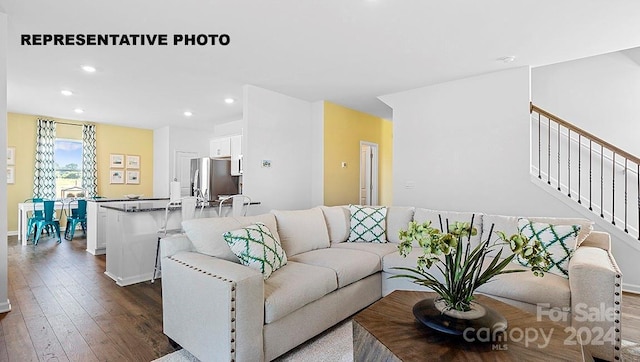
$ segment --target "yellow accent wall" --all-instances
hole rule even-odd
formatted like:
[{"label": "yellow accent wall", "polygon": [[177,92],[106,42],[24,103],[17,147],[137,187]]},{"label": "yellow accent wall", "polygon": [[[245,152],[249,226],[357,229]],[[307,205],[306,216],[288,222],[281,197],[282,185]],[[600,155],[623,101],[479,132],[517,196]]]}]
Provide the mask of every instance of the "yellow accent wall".
[{"label": "yellow accent wall", "polygon": [[[153,193],[153,130],[142,129],[101,124],[96,124],[97,163],[98,169],[98,195],[110,198],[119,198],[126,194],[143,194],[151,197]],[[16,147],[15,183],[7,185],[8,198],[7,202],[8,228],[10,232],[17,231],[17,204],[32,197],[37,119],[41,116],[12,113],[7,114],[7,127],[8,147]],[[110,184],[109,175],[110,153],[128,155],[140,155],[140,185],[116,184]],[[57,123],[56,134],[57,138],[82,139],[81,127]],[[44,118],[51,119],[61,122],[81,125],[87,122],[82,122],[45,116]]]},{"label": "yellow accent wall", "polygon": [[[393,134],[392,122],[387,120],[325,101],[324,106],[324,205],[359,204],[360,142],[363,141],[378,144],[379,160],[379,172],[378,176],[379,188],[378,202],[382,205],[392,205],[392,168]],[[346,162],[348,167],[342,168],[342,162]]]}]

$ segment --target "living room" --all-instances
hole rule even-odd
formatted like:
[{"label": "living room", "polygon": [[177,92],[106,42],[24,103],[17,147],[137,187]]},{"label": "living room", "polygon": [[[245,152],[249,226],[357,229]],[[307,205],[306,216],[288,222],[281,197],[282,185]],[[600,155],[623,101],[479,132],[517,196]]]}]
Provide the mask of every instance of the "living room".
[{"label": "living room", "polygon": [[[403,88],[390,89],[374,94],[374,100],[387,108],[388,118],[393,120],[393,156],[390,196],[384,202],[395,205],[414,205],[445,210],[472,210],[509,215],[577,216],[576,211],[530,182],[529,172],[530,146],[529,101],[554,106],[536,86],[536,74],[545,65],[636,47],[640,44],[634,34],[639,34],[630,16],[635,9],[630,3],[626,9],[609,9],[605,4],[597,4],[613,13],[604,25],[586,25],[588,16],[576,18],[576,29],[562,29],[563,39],[554,39],[552,31],[537,28],[553,46],[541,47],[538,43],[509,48],[505,45],[494,48],[488,65],[480,71],[455,63],[478,49],[469,47],[465,52],[445,53],[451,68],[458,68],[457,74],[444,80],[415,73]],[[268,87],[268,81],[258,76],[254,82],[241,77],[244,85],[236,97],[242,100],[242,111],[235,110],[242,119],[249,147],[245,153],[247,178],[244,191],[262,202],[255,212],[267,212],[272,209],[301,209],[327,203],[327,145],[324,141],[324,99],[356,109],[347,102],[336,102],[333,97],[293,96],[286,89],[293,86]],[[132,192],[166,195],[171,171],[154,165],[151,176],[146,170],[142,180],[153,180],[153,187]],[[625,274],[625,284],[640,285],[632,271],[624,271],[635,259],[632,248],[619,254],[614,243],[614,254]],[[7,221],[15,211],[8,203],[7,188],[0,193],[0,232],[10,231]],[[625,131],[601,136],[636,154],[635,145],[625,138],[633,131]],[[443,47],[430,46],[420,51],[416,46],[407,49],[407,62],[420,63],[425,55]],[[502,3],[504,14],[517,14],[508,24],[525,23],[532,15],[520,14],[520,8]],[[344,73],[330,71],[342,67],[317,67],[319,73],[332,75],[330,82],[340,85]],[[94,120],[88,116],[62,116],[56,112],[36,111],[32,113],[69,120]],[[0,300],[7,300],[6,261],[0,260],[2,283]],[[375,3],[369,2],[358,9],[342,9],[347,14],[372,14]],[[320,48],[300,56],[295,59],[297,64],[322,56]],[[359,63],[361,59],[356,50],[344,52],[343,62]],[[177,114],[171,116],[179,123],[146,129],[181,128],[180,122],[190,123]],[[544,57],[538,53],[568,46],[565,53]],[[451,44],[466,44],[462,34],[451,34]],[[518,55],[513,63],[505,63],[496,59],[514,53]],[[453,7],[442,11],[457,15],[472,12]],[[548,110],[563,115],[577,111],[561,109],[561,105]],[[255,73],[274,65],[275,59],[267,59]],[[15,4],[9,5],[4,23],[10,23]],[[311,71],[292,65],[295,77]],[[224,59],[235,50],[227,48],[216,50]],[[233,28],[253,32],[245,20]],[[567,119],[587,129],[591,124],[580,124],[582,116]],[[260,160],[272,160],[272,168],[263,168]],[[349,16],[339,17],[333,21],[349,24]],[[9,99],[17,85],[8,82]],[[255,54],[269,54],[262,44]],[[9,32],[5,41],[13,43],[15,34]],[[362,36],[363,47],[374,41]],[[328,17],[332,12],[323,8],[317,10]],[[395,9],[400,18],[408,8]],[[524,38],[534,29],[521,29]],[[0,248],[0,255],[8,255],[5,246]],[[271,21],[283,20],[281,15],[274,15]],[[132,9],[132,15],[144,10],[150,8]],[[438,13],[438,9],[420,9],[426,12]],[[69,25],[71,32],[85,31]],[[487,44],[487,36],[475,44]],[[334,203],[349,203],[354,201],[343,199]],[[286,32],[279,39],[287,39],[291,34]],[[495,26],[493,36],[502,35]],[[378,95],[388,107],[375,99]],[[231,116],[220,122],[236,120]],[[562,19],[561,12],[552,16]],[[477,28],[487,25],[478,21]],[[402,44],[397,39],[389,44]],[[120,32],[106,26],[107,31]],[[154,31],[170,31],[169,27]],[[157,164],[159,156],[151,157]],[[12,60],[9,52],[5,61]],[[7,127],[5,119],[0,126]]]}]

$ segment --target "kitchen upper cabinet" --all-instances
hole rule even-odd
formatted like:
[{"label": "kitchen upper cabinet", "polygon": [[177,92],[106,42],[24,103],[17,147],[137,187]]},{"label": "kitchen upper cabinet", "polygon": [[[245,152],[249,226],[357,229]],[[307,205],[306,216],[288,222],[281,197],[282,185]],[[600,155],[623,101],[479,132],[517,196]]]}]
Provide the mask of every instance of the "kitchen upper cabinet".
[{"label": "kitchen upper cabinet", "polygon": [[210,157],[231,157],[231,137],[220,138],[211,140],[210,145]]},{"label": "kitchen upper cabinet", "polygon": [[231,162],[231,176],[241,176],[243,172],[242,167],[242,135],[236,135],[227,137],[217,138],[210,141],[210,145],[211,149],[210,153],[210,157],[221,158],[230,158]]}]

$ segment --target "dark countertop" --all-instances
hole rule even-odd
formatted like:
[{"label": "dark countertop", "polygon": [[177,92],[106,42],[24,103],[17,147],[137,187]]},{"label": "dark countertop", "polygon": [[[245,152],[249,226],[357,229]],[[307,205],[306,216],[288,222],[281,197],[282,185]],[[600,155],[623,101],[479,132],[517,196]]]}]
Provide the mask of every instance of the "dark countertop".
[{"label": "dark countertop", "polygon": [[147,201],[158,201],[169,200],[169,198],[146,198],[144,197],[136,199],[132,199],[124,197],[122,198],[107,198],[91,199],[87,199],[87,201],[92,202],[100,203],[109,202],[122,202]]},{"label": "dark countertop", "polygon": [[[102,205],[103,208],[122,212],[131,213],[143,212],[164,211],[166,208],[166,203],[158,203],[157,200],[169,200],[167,199],[139,199],[140,203],[136,204],[128,203],[129,204]],[[204,208],[218,208],[220,201],[211,201]],[[178,205],[169,207],[170,211],[176,210],[180,210],[181,206]],[[261,202],[255,202],[251,201],[250,205],[259,205]],[[230,207],[232,204],[226,204],[222,207]],[[128,201],[137,201],[135,200],[125,200]],[[147,202],[149,201],[157,201],[155,202]]]}]

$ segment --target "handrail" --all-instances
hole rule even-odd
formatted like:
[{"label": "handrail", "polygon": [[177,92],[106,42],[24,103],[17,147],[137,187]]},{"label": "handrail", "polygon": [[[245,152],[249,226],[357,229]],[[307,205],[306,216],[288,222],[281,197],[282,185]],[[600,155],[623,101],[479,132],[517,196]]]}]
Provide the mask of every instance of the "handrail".
[{"label": "handrail", "polygon": [[609,149],[616,154],[622,156],[635,163],[640,165],[640,158],[633,155],[594,135],[566,121],[559,117],[536,106],[531,102],[530,105],[530,113],[535,112],[546,117],[567,128],[588,138],[604,147]]},{"label": "handrail", "polygon": [[[640,241],[640,158],[631,154],[539,107],[530,102],[530,108],[532,127],[537,126],[537,159],[532,147],[531,168],[537,170],[537,178],[542,180],[545,174],[546,183],[561,192],[566,192],[566,196],[616,225],[627,233],[633,233]],[[625,171],[622,176],[617,170],[622,167]],[[546,149],[543,155],[541,146],[544,142]],[[582,138],[588,141],[588,149],[583,143]],[[541,125],[546,122],[544,134]],[[558,154],[552,158],[553,149]],[[532,128],[532,135],[536,133],[536,129]],[[576,137],[572,133],[577,135],[577,142],[573,143]],[[583,194],[583,182],[586,189]],[[552,137],[552,131],[557,134]],[[583,173],[583,159],[585,164]],[[532,141],[531,146],[536,147]],[[571,145],[576,144],[577,149]],[[612,161],[607,164],[605,160]],[[578,158],[572,160],[572,156]],[[533,160],[537,160],[537,166]]]}]

